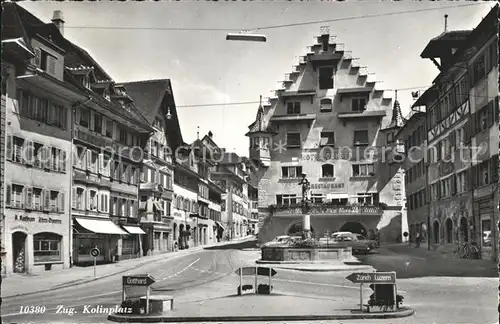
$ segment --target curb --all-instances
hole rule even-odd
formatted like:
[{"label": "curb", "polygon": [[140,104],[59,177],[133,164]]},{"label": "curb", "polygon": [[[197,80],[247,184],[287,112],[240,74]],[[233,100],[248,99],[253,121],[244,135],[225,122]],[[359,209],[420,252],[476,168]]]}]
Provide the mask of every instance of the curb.
[{"label": "curb", "polygon": [[305,268],[301,268],[285,267],[274,266],[274,268],[278,269],[289,270],[307,272],[332,272],[353,271],[361,271],[365,270],[374,271],[374,268],[370,266],[344,267],[346,268],[331,268],[327,269],[313,268],[309,269]]},{"label": "curb", "polygon": [[250,237],[244,239],[229,241],[211,246],[201,246],[195,247],[189,250],[185,253],[172,255],[173,252],[169,252],[165,253],[165,257],[152,260],[146,260],[140,263],[129,268],[125,269],[105,275],[100,277],[88,279],[80,281],[79,280],[71,282],[72,283],[63,284],[49,288],[36,291],[37,292],[31,292],[12,295],[5,296],[1,297],[5,300],[12,298],[32,295],[51,291],[55,291],[66,288],[85,284],[91,282],[97,281],[103,279],[135,269],[152,262],[155,262],[167,259],[172,259],[190,254],[190,253],[195,252],[202,251],[208,248],[219,246],[222,246],[226,244],[231,244],[243,242],[250,239]]},{"label": "curb", "polygon": [[[120,270],[120,271],[107,274],[103,276],[75,282],[56,286],[50,288],[44,289],[34,292],[24,293],[6,296],[1,297],[5,300],[10,298],[26,296],[52,291],[54,291],[70,287],[72,287],[96,281],[110,277],[119,274],[132,270],[136,269],[146,264],[163,260],[168,259],[174,259],[182,256],[190,254],[188,253],[182,254],[178,254],[170,256],[171,251],[170,253],[166,253],[165,257],[154,260],[148,260],[129,268]],[[199,249],[201,252],[202,248],[200,247],[196,247],[188,252],[197,252]]]},{"label": "curb", "polygon": [[163,316],[159,315],[155,316],[143,316],[109,315],[107,319],[112,322],[131,323],[162,323],[185,322],[245,322],[252,321],[256,322],[273,321],[301,321],[324,320],[346,320],[369,319],[387,319],[408,317],[414,315],[415,311],[407,307],[403,307],[398,312],[384,313],[363,313],[351,310],[351,313],[343,314],[315,315],[289,315],[257,316],[218,316],[196,317],[179,317]]}]

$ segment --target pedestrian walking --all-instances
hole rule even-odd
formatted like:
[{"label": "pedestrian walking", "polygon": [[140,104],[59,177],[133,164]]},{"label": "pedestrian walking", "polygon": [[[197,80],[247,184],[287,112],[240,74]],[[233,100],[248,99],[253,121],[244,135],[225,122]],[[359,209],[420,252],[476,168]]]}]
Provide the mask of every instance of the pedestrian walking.
[{"label": "pedestrian walking", "polygon": [[416,248],[419,248],[420,247],[420,243],[421,239],[420,233],[417,232],[416,237]]}]

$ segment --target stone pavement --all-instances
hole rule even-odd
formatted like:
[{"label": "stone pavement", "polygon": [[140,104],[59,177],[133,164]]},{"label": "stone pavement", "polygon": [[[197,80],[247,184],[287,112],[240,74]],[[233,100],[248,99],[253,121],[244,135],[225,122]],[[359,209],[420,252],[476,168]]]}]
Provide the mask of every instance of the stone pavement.
[{"label": "stone pavement", "polygon": [[118,261],[120,262],[98,265],[96,268],[97,277],[94,277],[94,266],[82,267],[75,267],[32,275],[28,274],[14,274],[2,279],[2,297],[5,298],[36,293],[61,288],[68,287],[93,281],[108,277],[141,267],[143,265],[161,260],[181,257],[197,251],[212,247],[233,244],[253,238],[253,236],[250,236],[229,241],[225,241],[209,245],[194,247],[188,250],[180,250],[176,252],[170,252],[133,259]]},{"label": "stone pavement", "polygon": [[413,315],[413,309],[403,308],[396,312],[376,313],[367,313],[361,312],[351,303],[347,303],[340,297],[321,298],[310,296],[299,296],[275,292],[271,295],[258,295],[252,294],[240,296],[233,295],[196,302],[176,304],[173,310],[162,315],[110,315],[107,319],[117,322],[156,322],[160,319],[164,322],[238,321],[284,321],[307,320],[321,320],[379,318],[390,318],[405,317]]}]

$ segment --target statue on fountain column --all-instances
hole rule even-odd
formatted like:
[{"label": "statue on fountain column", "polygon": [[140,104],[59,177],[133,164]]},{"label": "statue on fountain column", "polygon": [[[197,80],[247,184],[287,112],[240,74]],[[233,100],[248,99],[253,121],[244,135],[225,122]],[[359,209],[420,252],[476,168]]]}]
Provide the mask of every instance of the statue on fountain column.
[{"label": "statue on fountain column", "polygon": [[310,184],[308,180],[306,178],[306,173],[305,175],[303,172],[301,181],[299,183],[302,187],[302,203],[303,225],[303,237],[306,238],[310,238],[310,234],[309,214],[309,210],[308,206],[310,199]]}]

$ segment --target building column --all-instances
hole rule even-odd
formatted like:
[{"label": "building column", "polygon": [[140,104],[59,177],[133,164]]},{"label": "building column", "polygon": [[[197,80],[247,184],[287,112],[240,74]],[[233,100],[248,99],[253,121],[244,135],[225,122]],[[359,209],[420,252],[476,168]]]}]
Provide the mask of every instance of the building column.
[{"label": "building column", "polygon": [[34,245],[33,238],[33,234],[28,234],[26,238],[25,253],[26,274],[27,273],[33,273],[34,263],[34,258],[33,243]]}]

